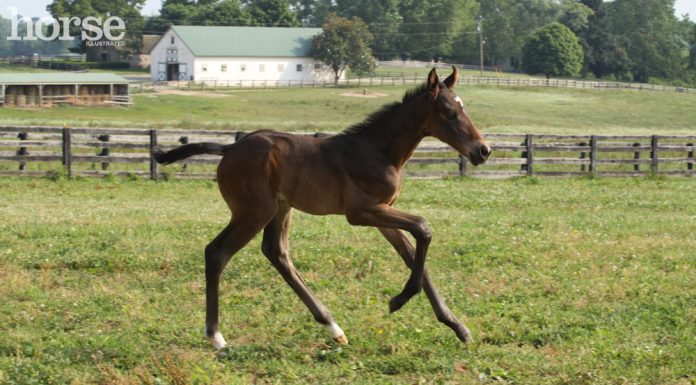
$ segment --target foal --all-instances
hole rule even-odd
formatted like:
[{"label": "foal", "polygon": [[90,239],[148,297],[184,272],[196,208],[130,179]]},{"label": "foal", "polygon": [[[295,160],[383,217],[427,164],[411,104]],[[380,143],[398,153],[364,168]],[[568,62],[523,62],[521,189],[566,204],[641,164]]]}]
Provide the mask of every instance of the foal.
[{"label": "foal", "polygon": [[[296,270],[287,251],[292,208],[315,215],[344,214],[351,225],[376,227],[395,249],[411,270],[410,276],[402,291],[388,302],[390,311],[395,312],[423,288],[439,320],[451,328],[462,342],[472,341],[469,330],[455,318],[430,281],[424,265],[431,234],[424,218],[403,212],[391,207],[399,194],[402,182],[401,170],[423,138],[431,135],[450,145],[475,165],[485,162],[491,152],[464,109],[461,99],[452,92],[458,77],[458,69],[453,66],[453,72],[444,82],[440,82],[435,70],[430,71],[425,84],[406,93],[401,102],[386,105],[359,124],[338,135],[320,138],[263,130],[253,132],[234,144],[226,145],[211,143],[188,144],[166,152],[157,149],[153,155],[159,163],[170,163],[198,154],[215,154],[223,156],[217,171],[217,179],[221,193],[232,213],[231,223],[205,248],[206,304],[206,334],[218,350],[227,345],[219,329],[218,310],[219,281],[223,270],[231,257],[263,229],[262,251],[311,312],[316,321],[326,326],[331,337],[338,343],[347,344],[347,338],[324,305],[316,299]],[[416,242],[415,249],[404,233],[412,234]]]}]

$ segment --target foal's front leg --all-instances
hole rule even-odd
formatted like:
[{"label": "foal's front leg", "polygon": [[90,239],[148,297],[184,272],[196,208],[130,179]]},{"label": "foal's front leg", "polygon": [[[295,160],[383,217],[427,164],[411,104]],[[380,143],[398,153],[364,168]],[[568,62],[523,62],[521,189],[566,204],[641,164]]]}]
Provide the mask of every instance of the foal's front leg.
[{"label": "foal's front leg", "polygon": [[431,240],[431,233],[424,218],[403,212],[393,208],[385,204],[381,204],[376,206],[368,208],[349,210],[346,215],[349,223],[353,225],[371,226],[380,228],[399,229],[409,232],[416,239],[416,248],[413,262],[411,268],[411,274],[405,286],[401,292],[390,300],[389,306],[390,312],[394,312],[400,309],[408,300],[414,296],[421,290],[425,259],[428,247]]},{"label": "foal's front leg", "polygon": [[[467,343],[474,341],[468,328],[455,317],[435,288],[428,276],[427,270],[423,270],[423,288],[429,300],[438,320],[452,329],[461,341]],[[413,264],[415,250],[411,243],[402,231],[395,229],[390,229],[380,228],[378,229],[394,248],[402,258],[407,266],[411,268]]]}]

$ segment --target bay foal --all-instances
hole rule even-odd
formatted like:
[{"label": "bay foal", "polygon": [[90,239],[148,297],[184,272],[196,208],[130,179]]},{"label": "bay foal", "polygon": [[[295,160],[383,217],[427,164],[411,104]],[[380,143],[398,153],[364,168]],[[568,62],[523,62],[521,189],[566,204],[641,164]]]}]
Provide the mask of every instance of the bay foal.
[{"label": "bay foal", "polygon": [[[424,266],[431,233],[424,218],[403,212],[392,207],[399,194],[402,182],[401,170],[423,138],[431,135],[450,145],[475,165],[485,162],[491,152],[464,109],[461,99],[452,92],[459,74],[454,67],[452,74],[441,83],[434,69],[430,72],[424,85],[406,93],[402,101],[386,105],[359,124],[338,135],[321,138],[302,136],[268,130],[259,130],[230,145],[207,143],[188,144],[167,152],[155,151],[157,162],[170,163],[196,154],[217,154],[223,156],[217,171],[217,179],[221,193],[232,213],[231,223],[205,248],[206,304],[206,334],[218,350],[227,345],[219,329],[218,308],[219,282],[223,270],[232,256],[263,230],[262,252],[309,309],[316,321],[326,326],[332,338],[339,343],[347,343],[347,338],[324,305],[316,299],[294,267],[288,252],[288,239],[293,208],[315,215],[344,214],[351,225],[376,227],[395,249],[411,270],[410,276],[402,291],[388,302],[390,311],[395,312],[423,288],[439,320],[451,328],[462,342],[472,341],[467,328],[455,318],[434,287]],[[416,244],[414,248],[405,233],[412,235]]]}]

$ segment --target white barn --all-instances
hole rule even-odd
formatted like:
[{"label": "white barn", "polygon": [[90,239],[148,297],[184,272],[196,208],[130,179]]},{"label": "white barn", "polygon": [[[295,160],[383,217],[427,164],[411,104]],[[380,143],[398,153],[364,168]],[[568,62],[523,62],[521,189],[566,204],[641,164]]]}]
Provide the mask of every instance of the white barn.
[{"label": "white barn", "polygon": [[334,81],[331,70],[310,56],[311,38],[322,32],[320,28],[246,27],[191,26],[172,26],[159,40],[151,51],[151,80],[156,81],[190,80],[198,82],[248,82],[252,81],[265,82]]}]

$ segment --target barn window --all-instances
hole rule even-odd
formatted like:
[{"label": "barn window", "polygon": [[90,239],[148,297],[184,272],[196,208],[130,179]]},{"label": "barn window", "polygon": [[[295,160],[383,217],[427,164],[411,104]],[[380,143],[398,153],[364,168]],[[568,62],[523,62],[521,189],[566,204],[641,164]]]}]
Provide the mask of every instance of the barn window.
[{"label": "barn window", "polygon": [[227,72],[227,65],[225,64],[221,64],[221,72]]},{"label": "barn window", "polygon": [[167,49],[166,54],[166,61],[169,62],[176,62],[177,60],[177,50],[175,49]]},{"label": "barn window", "polygon": [[284,64],[278,64],[278,72],[283,72],[284,70]]},{"label": "barn window", "polygon": [[175,44],[175,37],[173,36],[171,36],[171,43],[172,45]]},{"label": "barn window", "polygon": [[246,64],[241,64],[240,67],[240,71],[242,72],[246,72],[247,66]]},{"label": "barn window", "polygon": [[316,70],[321,70],[322,68],[322,64],[320,63],[315,63],[314,68]]},{"label": "barn window", "polygon": [[207,72],[208,68],[207,64],[203,64],[201,68],[202,72]]},{"label": "barn window", "polygon": [[260,64],[259,67],[259,72],[265,72],[265,64]]},{"label": "barn window", "polygon": [[297,64],[296,67],[296,71],[298,72],[302,72],[303,70],[303,65],[301,64]]}]

